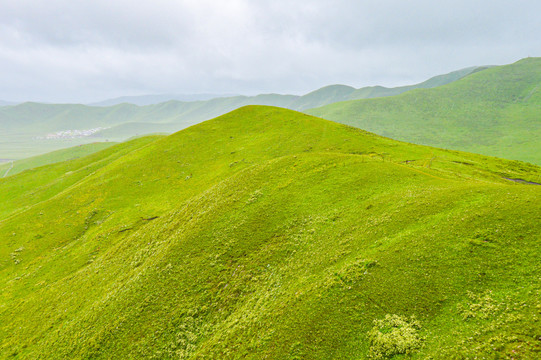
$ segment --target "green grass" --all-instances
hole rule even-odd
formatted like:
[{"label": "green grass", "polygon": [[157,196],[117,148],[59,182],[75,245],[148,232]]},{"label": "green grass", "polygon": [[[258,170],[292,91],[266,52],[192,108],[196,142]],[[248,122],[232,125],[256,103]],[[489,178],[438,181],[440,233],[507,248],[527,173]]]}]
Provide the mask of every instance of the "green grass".
[{"label": "green grass", "polygon": [[139,138],[72,161],[49,165],[0,180],[0,193],[11,196],[0,203],[0,358],[45,358],[183,358],[362,359],[369,355],[369,334],[376,321],[390,314],[418,318],[423,347],[413,349],[412,358],[537,358],[540,350],[540,243],[541,186],[516,184],[503,177],[534,181],[541,176],[541,168],[529,164],[399,142],[349,127],[287,110],[269,107],[246,107],[166,137]]},{"label": "green grass", "polygon": [[432,89],[415,90],[393,97],[337,103],[308,111],[313,115],[351,125],[386,136],[405,141],[451,149],[466,151],[541,164],[541,68],[541,58],[528,58],[511,65],[495,67],[472,74],[462,79],[444,86]]},{"label": "green grass", "polygon": [[104,149],[115,144],[112,142],[103,142],[101,143],[92,143],[55,151],[50,153],[16,161],[0,165],[0,175],[4,176],[14,175],[25,170],[59,162],[76,159]]}]

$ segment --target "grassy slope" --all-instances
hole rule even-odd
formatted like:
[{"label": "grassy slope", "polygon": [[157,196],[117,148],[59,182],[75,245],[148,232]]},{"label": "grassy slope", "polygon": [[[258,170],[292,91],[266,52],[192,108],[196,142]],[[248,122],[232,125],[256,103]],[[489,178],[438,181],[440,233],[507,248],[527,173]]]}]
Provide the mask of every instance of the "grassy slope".
[{"label": "grassy slope", "polygon": [[[466,69],[435,77],[417,85],[395,88],[380,88],[384,91],[377,91],[372,88],[365,94],[367,88],[356,90],[348,86],[338,85],[328,86],[302,96],[271,94],[264,94],[250,97],[244,96],[225,97],[202,101],[183,102],[179,101],[170,101],[154,105],[138,106],[124,103],[108,107],[90,106],[71,104],[46,104],[28,103],[0,108],[0,158],[20,159],[71,146],[96,141],[121,141],[132,136],[160,132],[174,132],[200,122],[223,114],[246,105],[270,105],[299,110],[303,110],[339,101],[369,97],[394,95],[418,87],[431,87],[453,81],[468,74],[474,69]],[[52,132],[72,129],[83,130],[91,129],[104,126],[109,129],[96,133],[93,137],[68,140],[42,140],[36,139]]]},{"label": "grassy slope", "polygon": [[7,164],[0,165],[0,175],[4,175],[7,171],[7,175],[14,175],[28,169],[36,168],[37,167],[55,163],[74,159],[89,155],[93,153],[114,145],[116,144],[112,142],[100,142],[96,143],[87,144],[56,151],[42,155],[20,160]]},{"label": "grassy slope", "polygon": [[160,138],[160,136],[150,136],[140,138],[110,147],[98,152],[84,157],[36,168],[29,169],[11,177],[0,179],[2,186],[2,196],[0,200],[0,218],[11,214],[20,212],[52,197],[92,174],[98,169],[118,158]]},{"label": "grassy slope", "polygon": [[[28,171],[0,181],[0,192],[14,195],[0,206],[0,255],[0,357],[44,358],[256,358],[359,359],[368,354],[367,333],[374,320],[390,313],[418,316],[422,323],[425,347],[415,354],[419,358],[447,358],[453,353],[471,357],[471,352],[508,355],[515,351],[532,359],[539,349],[539,279],[540,187],[521,185],[502,180],[502,176],[533,180],[541,175],[540,168],[521,163],[407,144],[287,110],[263,107],[247,107],[158,140],[141,138],[74,161],[35,169],[32,178],[41,181],[30,185]],[[469,298],[467,291],[484,295],[489,291],[495,310],[484,302],[473,307],[477,316],[464,321],[458,305],[480,302]],[[65,184],[49,191],[60,173]]]},{"label": "grassy slope", "polygon": [[414,90],[395,97],[353,101],[333,104],[309,111],[312,114],[358,127],[397,139],[415,143],[461,150],[541,164],[541,68],[541,58],[528,58],[511,65],[491,68],[471,75],[458,81],[438,88],[423,90]]}]

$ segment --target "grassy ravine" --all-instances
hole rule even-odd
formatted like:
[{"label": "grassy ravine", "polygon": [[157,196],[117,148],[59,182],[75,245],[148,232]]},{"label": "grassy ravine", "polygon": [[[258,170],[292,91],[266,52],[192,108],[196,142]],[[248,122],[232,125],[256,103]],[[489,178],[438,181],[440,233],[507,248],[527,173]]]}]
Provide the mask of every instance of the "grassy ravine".
[{"label": "grassy ravine", "polygon": [[393,97],[342,102],[310,110],[310,114],[361,128],[382,135],[409,142],[478,153],[525,161],[541,165],[541,94],[541,58],[527,58],[510,65],[494,67],[468,76],[455,82],[433,89],[418,89]]},{"label": "grassy ravine", "polygon": [[410,357],[420,359],[514,358],[535,359],[541,354],[541,291],[539,254],[541,245],[541,186],[519,184],[502,178],[540,179],[541,168],[523,163],[402,143],[356,129],[281,108],[249,106],[166,137],[142,138],[108,148],[84,158],[37,168],[1,180],[0,222],[0,358],[47,359],[175,358],[186,359],[363,359],[370,353],[369,334],[375,321],[388,315],[415,316],[420,326]]}]

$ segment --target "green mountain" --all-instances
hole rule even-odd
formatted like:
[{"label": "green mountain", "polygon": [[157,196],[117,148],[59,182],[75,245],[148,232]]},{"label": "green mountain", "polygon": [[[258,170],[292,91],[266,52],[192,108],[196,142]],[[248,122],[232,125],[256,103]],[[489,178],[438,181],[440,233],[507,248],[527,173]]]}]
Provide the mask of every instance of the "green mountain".
[{"label": "green mountain", "polygon": [[541,267],[538,256],[541,249],[541,186],[525,184],[541,180],[541,168],[529,164],[399,142],[350,127],[284,109],[251,105],[166,137],[143,137],[110,147],[88,156],[21,172],[0,181],[0,269],[0,358],[32,359],[47,358],[109,359],[114,358],[208,358],[335,359],[389,358],[404,352],[417,359],[508,358],[537,359],[540,351]]},{"label": "green mountain", "polygon": [[[108,107],[71,104],[50,104],[28,103],[0,108],[0,158],[13,159],[20,159],[58,149],[92,142],[121,141],[133,136],[151,133],[171,133],[208,119],[210,119],[246,105],[267,105],[283,107],[300,111],[336,102],[364,97],[361,90],[341,85],[332,85],[302,96],[271,94],[264,94],[250,97],[242,96],[216,98],[204,101],[194,101],[188,102],[172,101],[146,106],[139,106],[124,103]],[[385,90],[377,95],[372,91],[366,97],[383,96],[399,93],[417,87],[436,86],[444,82],[453,81],[472,72],[476,68],[470,68],[434,78],[418,85]]]},{"label": "green mountain", "polygon": [[468,76],[460,80],[437,88],[422,90],[415,90],[393,97],[337,103],[308,111],[310,113],[328,119],[355,126],[396,139],[415,143],[460,150],[526,161],[541,165],[541,84],[541,58],[527,58],[510,65],[494,67]]}]

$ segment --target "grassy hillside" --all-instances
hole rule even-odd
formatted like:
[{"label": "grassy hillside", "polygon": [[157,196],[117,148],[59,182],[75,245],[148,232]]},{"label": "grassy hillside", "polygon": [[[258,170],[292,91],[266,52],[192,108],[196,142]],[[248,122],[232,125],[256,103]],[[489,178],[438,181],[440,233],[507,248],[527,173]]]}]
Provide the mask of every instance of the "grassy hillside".
[{"label": "grassy hillside", "polygon": [[94,143],[68,148],[37,156],[3,164],[0,165],[0,177],[4,177],[10,175],[14,175],[25,170],[59,162],[75,159],[86,156],[116,144],[111,142],[103,142],[101,143]]},{"label": "grassy hillside", "polygon": [[[284,109],[268,107],[246,107],[166,137],[139,138],[72,161],[58,163],[0,179],[0,215],[0,358],[32,359],[37,358],[190,358],[357,359],[392,353],[399,343],[416,358],[536,358],[540,350],[540,243],[541,186],[520,184],[504,178],[540,181],[541,168],[523,163],[402,143],[349,127]],[[386,323],[402,324],[402,334]]]},{"label": "grassy hillside", "polygon": [[541,164],[541,73],[541,58],[529,58],[507,66],[495,67],[479,72],[447,85],[432,89],[411,91],[395,97],[353,101],[334,104],[311,110],[311,114],[358,127],[397,139],[422,144],[455,149],[520,160]]},{"label": "grassy hillside", "polygon": [[[67,147],[93,142],[114,141],[121,141],[130,137],[143,134],[165,132],[171,133],[246,105],[270,105],[299,110],[303,110],[341,101],[365,97],[386,96],[403,92],[418,87],[428,87],[455,80],[472,72],[474,68],[470,68],[437,77],[420,84],[392,89],[384,88],[383,92],[371,91],[366,94],[351,87],[340,85],[328,86],[302,96],[271,94],[264,94],[250,97],[244,96],[223,97],[200,101],[171,101],[145,106],[140,106],[124,103],[108,107],[71,104],[48,104],[28,103],[0,108],[0,159],[20,159]],[[75,130],[88,131],[84,136],[62,136],[57,133],[65,130]]]}]

